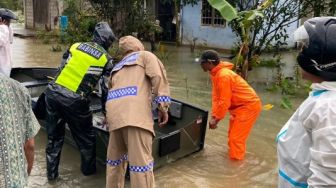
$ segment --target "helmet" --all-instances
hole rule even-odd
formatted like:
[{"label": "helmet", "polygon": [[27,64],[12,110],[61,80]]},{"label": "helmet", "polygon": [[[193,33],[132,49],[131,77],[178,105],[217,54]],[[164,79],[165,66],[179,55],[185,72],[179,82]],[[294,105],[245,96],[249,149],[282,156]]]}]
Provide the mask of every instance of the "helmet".
[{"label": "helmet", "polygon": [[297,60],[301,68],[307,72],[320,77],[327,81],[336,81],[336,39],[335,35],[336,31],[336,17],[316,17],[305,21],[303,26],[299,27],[294,33],[294,40],[302,46],[302,51],[298,54]]},{"label": "helmet", "polygon": [[5,8],[0,8],[0,17],[3,19],[9,20],[12,19],[17,20],[17,16],[10,10]]},{"label": "helmet", "polygon": [[96,24],[93,34],[93,41],[97,43],[103,47],[106,50],[110,47],[115,40],[117,40],[117,39],[114,34],[112,30],[108,24],[107,22],[98,22],[100,23]]}]

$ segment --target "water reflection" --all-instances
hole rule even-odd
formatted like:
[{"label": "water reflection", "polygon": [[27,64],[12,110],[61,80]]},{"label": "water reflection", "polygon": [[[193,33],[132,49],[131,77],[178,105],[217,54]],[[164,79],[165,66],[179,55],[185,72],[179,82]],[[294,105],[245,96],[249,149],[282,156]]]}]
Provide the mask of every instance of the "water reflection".
[{"label": "water reflection", "polygon": [[63,52],[52,52],[51,49],[51,44],[46,45],[37,40],[29,39],[23,39],[15,37],[14,38],[14,39],[12,47],[12,52],[13,56],[12,58],[14,67],[56,67],[59,65]]},{"label": "water reflection", "polygon": [[[188,157],[174,162],[155,171],[157,187],[186,187],[190,188],[195,187],[209,188],[220,187],[237,188],[242,187],[257,188],[263,188],[276,187],[277,183],[277,164],[275,139],[276,135],[282,126],[294,111],[281,109],[278,104],[281,97],[280,95],[265,92],[264,87],[259,87],[259,80],[267,78],[274,74],[274,70],[264,69],[255,69],[250,74],[250,79],[262,99],[264,104],[270,103],[276,106],[271,110],[262,112],[249,138],[248,143],[246,159],[244,161],[234,162],[229,160],[227,154],[227,138],[228,118],[221,122],[217,130],[207,130],[205,146],[203,150]],[[198,64],[193,62],[195,55],[191,54],[189,48],[171,46],[166,48],[168,52],[168,59],[163,58],[171,86],[171,91],[173,97],[198,106],[204,108],[209,109],[211,104],[211,86],[208,74],[203,72]],[[78,152],[71,146],[64,144],[59,172],[60,172],[60,179],[52,183],[47,182],[46,173],[45,153],[46,137],[45,133],[41,130],[36,139],[36,156],[35,165],[29,181],[29,187],[35,188],[40,187],[59,187],[64,188],[71,187],[83,187],[81,188],[101,187],[105,187],[105,166],[99,166],[97,175],[86,177],[80,173],[80,157]],[[51,47],[30,39],[23,39],[15,38],[13,48],[13,58],[15,67],[27,67],[38,66],[57,67],[62,56],[62,52],[51,52]],[[288,62],[294,62],[294,56],[291,54],[285,56]],[[302,99],[294,99],[293,103],[294,110]],[[294,64],[288,64],[288,70],[292,71]]]}]

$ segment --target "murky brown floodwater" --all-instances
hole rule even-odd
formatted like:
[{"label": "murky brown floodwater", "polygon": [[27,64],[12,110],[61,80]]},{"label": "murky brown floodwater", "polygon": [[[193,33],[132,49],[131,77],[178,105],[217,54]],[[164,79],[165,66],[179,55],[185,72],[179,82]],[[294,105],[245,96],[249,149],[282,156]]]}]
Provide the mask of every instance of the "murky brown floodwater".
[{"label": "murky brown floodwater", "polygon": [[[256,69],[251,72],[250,80],[257,90],[264,104],[270,103],[275,105],[271,111],[263,111],[254,128],[249,138],[248,143],[246,159],[239,162],[229,161],[227,154],[227,118],[220,124],[218,129],[214,130],[207,130],[205,146],[203,150],[188,157],[174,162],[155,171],[156,185],[161,188],[167,187],[202,188],[263,188],[276,187],[277,183],[277,164],[275,138],[277,133],[293,112],[293,111],[280,108],[279,103],[281,96],[273,93],[267,93],[259,83],[258,79],[265,78],[265,75],[272,76],[276,71]],[[192,62],[195,55],[191,54],[188,48],[165,47],[167,48],[169,59],[163,59],[168,75],[171,86],[172,96],[178,99],[206,109],[210,109],[210,81],[208,75],[202,71],[198,65]],[[46,171],[45,154],[46,136],[44,131],[40,131],[36,139],[36,158],[34,168],[31,176],[29,179],[29,187],[33,188],[44,187],[53,187],[70,188],[77,187],[86,188],[97,187],[105,187],[105,167],[100,165],[96,175],[87,177],[83,176],[80,172],[80,157],[78,151],[68,145],[64,144],[59,172],[60,172],[60,179],[53,184],[49,184],[45,175]],[[57,67],[61,58],[63,52],[51,52],[51,45],[45,45],[31,39],[25,39],[15,38],[13,46],[13,59],[15,67],[27,67],[38,66]],[[293,99],[295,109],[302,99]],[[287,55],[288,62],[293,62],[293,55]],[[285,70],[293,70],[292,65],[290,63]]]}]

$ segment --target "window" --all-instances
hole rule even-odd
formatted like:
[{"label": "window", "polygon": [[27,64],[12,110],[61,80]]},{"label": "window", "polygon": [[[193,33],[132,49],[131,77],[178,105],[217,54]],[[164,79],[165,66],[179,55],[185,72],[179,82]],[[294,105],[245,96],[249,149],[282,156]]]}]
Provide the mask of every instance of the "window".
[{"label": "window", "polygon": [[212,8],[210,4],[209,4],[207,0],[202,0],[202,18],[201,16],[202,25],[218,27],[224,27],[226,26],[226,22],[224,19],[216,9]]}]

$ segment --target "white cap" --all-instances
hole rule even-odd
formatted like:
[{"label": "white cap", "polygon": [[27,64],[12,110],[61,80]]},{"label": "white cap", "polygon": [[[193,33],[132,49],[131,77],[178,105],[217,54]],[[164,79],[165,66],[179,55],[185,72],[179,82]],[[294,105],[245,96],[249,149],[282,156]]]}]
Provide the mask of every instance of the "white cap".
[{"label": "white cap", "polygon": [[294,33],[294,42],[297,42],[304,46],[308,46],[309,44],[309,36],[304,26],[304,25],[300,26]]}]

